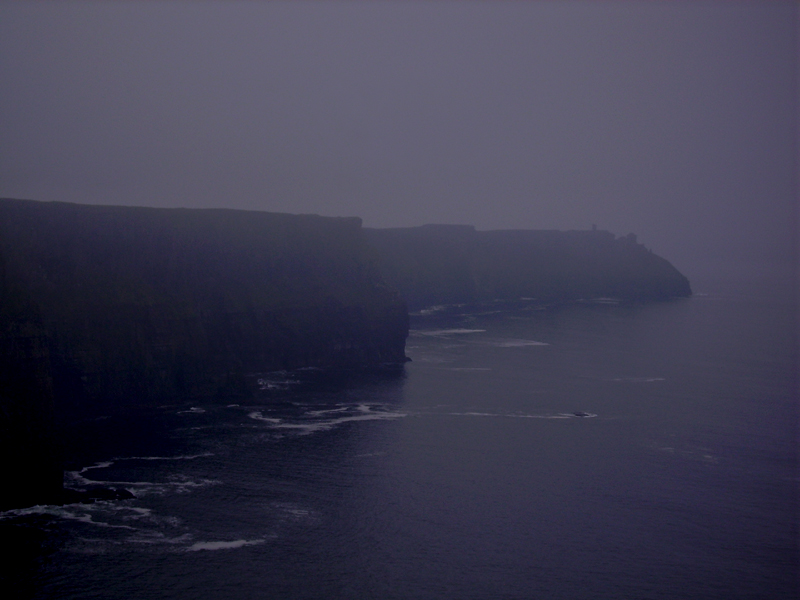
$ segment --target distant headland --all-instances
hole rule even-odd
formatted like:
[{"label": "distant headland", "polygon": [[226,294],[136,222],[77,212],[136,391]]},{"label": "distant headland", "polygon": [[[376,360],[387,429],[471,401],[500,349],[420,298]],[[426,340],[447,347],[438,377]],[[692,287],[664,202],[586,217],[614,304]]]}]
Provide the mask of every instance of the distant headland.
[{"label": "distant headland", "polygon": [[478,302],[500,299],[534,298],[544,303],[608,297],[628,301],[648,301],[691,296],[689,280],[666,260],[639,244],[634,233],[619,238],[607,231],[595,230],[562,231],[552,230],[510,230],[478,231],[470,225],[427,225],[421,227],[386,229],[364,229],[368,240],[380,255],[381,273],[388,284],[399,290],[411,308],[421,308],[427,305]]}]

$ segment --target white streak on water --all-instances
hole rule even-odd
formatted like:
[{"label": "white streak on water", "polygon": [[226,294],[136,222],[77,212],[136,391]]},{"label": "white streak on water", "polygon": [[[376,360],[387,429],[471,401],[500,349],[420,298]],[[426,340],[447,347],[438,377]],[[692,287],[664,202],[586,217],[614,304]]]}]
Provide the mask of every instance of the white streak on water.
[{"label": "white streak on water", "polygon": [[223,541],[209,542],[198,542],[187,548],[187,551],[214,550],[221,550],[241,548],[241,547],[261,544],[265,542],[265,539],[247,540],[242,539],[228,542]]},{"label": "white streak on water", "polygon": [[8,518],[35,515],[46,515],[106,528],[136,530],[136,528],[126,525],[115,525],[105,522],[99,521],[95,521],[92,516],[91,512],[113,512],[113,505],[107,502],[98,501],[90,505],[74,504],[62,506],[52,505],[38,505],[23,509],[16,509],[4,512],[0,518]]},{"label": "white streak on water", "polygon": [[[69,471],[65,473],[65,485],[73,489],[85,486],[104,486],[111,485],[125,488],[136,497],[140,497],[144,495],[155,494],[161,495],[169,491],[180,493],[188,492],[193,488],[200,488],[222,483],[220,481],[207,479],[192,480],[185,476],[180,474],[170,476],[168,482],[128,481],[93,480],[82,475],[88,470],[106,468],[113,465],[114,461],[105,461],[84,468],[79,471]],[[149,457],[154,460],[187,459],[196,458],[204,455],[198,455],[191,457]],[[130,460],[143,459],[140,457],[134,457],[127,459],[117,459],[120,460]]]},{"label": "white streak on water", "polygon": [[[148,461],[161,460],[165,461],[176,460],[192,460],[203,457],[214,456],[214,453],[209,452],[195,455],[184,455],[169,457],[161,457],[157,456],[147,457],[135,457],[115,458],[114,461],[137,460],[144,460]],[[95,466],[90,468],[96,468]]]},{"label": "white streak on water", "polygon": [[436,337],[454,335],[462,335],[476,333],[482,333],[486,331],[485,329],[466,329],[463,328],[459,329],[450,329],[428,330],[410,330],[410,335],[419,335]]},{"label": "white streak on water", "polygon": [[340,412],[345,412],[349,410],[347,406],[339,408],[322,410],[310,411],[305,414],[308,416],[319,416],[325,414],[335,413]]},{"label": "white streak on water", "polygon": [[592,413],[579,414],[573,413],[541,414],[498,413],[468,412],[451,412],[446,414],[453,416],[487,417],[500,418],[517,418],[540,419],[561,419],[590,418],[597,417],[597,415]]},{"label": "white streak on water", "polygon": [[549,345],[548,343],[531,340],[517,339],[508,340],[497,342],[494,345],[505,348],[517,347],[538,346],[545,346]]},{"label": "white streak on water", "polygon": [[[334,409],[327,409],[310,411],[295,421],[266,417],[259,411],[254,411],[248,414],[249,418],[270,424],[272,430],[294,430],[302,434],[308,434],[316,432],[329,430],[343,423],[349,422],[393,419],[405,417],[407,413],[392,412],[384,410],[375,410],[373,406],[366,404],[360,404],[353,406],[347,406]],[[343,414],[343,416],[318,420],[313,419],[324,415],[329,415],[332,413]]]},{"label": "white streak on water", "polygon": [[262,421],[275,424],[281,423],[282,419],[274,418],[264,417],[260,411],[254,411],[248,414],[248,416],[251,419]]}]

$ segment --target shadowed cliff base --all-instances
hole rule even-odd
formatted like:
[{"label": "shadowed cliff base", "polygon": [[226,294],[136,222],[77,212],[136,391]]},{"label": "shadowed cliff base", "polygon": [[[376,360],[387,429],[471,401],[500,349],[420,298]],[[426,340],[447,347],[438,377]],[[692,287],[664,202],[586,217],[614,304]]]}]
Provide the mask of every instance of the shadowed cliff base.
[{"label": "shadowed cliff base", "polygon": [[532,298],[544,302],[557,302],[597,298],[613,298],[629,301],[650,301],[691,295],[690,281],[666,260],[654,254],[638,242],[633,234],[618,238],[606,231],[507,230],[477,231],[472,226],[450,225],[427,225],[422,227],[387,229],[365,229],[365,234],[380,256],[382,274],[387,283],[400,291],[412,310],[438,304],[483,302],[498,299]]}]

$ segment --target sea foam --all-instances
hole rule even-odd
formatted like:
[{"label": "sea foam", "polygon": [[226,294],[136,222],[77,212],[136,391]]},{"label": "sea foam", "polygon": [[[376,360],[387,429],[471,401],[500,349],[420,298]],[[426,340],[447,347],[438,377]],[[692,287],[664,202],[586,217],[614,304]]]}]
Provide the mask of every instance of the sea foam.
[{"label": "sea foam", "polygon": [[220,550],[235,549],[243,547],[261,544],[265,542],[265,539],[247,540],[242,539],[233,541],[198,542],[187,548],[187,551],[214,550]]}]

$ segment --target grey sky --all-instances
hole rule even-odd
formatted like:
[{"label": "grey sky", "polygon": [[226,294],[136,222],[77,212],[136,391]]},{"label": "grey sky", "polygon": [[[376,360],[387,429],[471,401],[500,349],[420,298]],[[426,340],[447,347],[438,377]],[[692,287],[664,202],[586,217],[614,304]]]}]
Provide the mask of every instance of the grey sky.
[{"label": "grey sky", "polygon": [[636,232],[642,242],[690,273],[696,261],[789,259],[797,224],[797,2],[712,2],[174,2],[0,3],[0,197],[159,206],[222,207],[363,217],[366,226],[403,226],[430,223],[470,223],[482,228],[589,228],[593,223],[620,234]]}]

